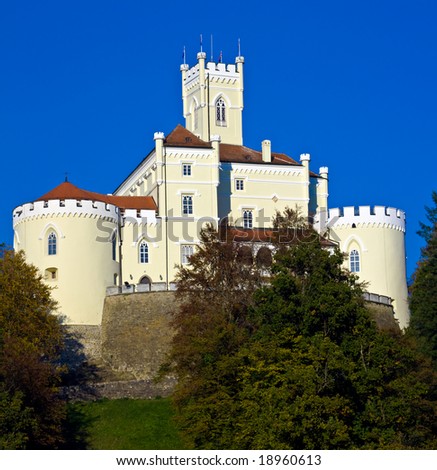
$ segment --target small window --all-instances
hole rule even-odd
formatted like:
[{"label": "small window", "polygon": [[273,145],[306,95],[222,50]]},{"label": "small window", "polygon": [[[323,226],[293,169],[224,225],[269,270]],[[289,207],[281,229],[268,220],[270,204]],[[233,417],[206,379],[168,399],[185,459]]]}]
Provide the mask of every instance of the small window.
[{"label": "small window", "polygon": [[50,232],[50,233],[48,236],[48,255],[56,255],[57,253],[57,237],[55,233],[54,232]]},{"label": "small window", "polygon": [[143,240],[140,244],[139,249],[139,262],[142,263],[148,263],[149,261],[149,253],[148,244],[144,241]]},{"label": "small window", "polygon": [[216,103],[216,123],[217,125],[222,127],[226,126],[226,106],[224,101],[223,98],[219,98]]},{"label": "small window", "polygon": [[236,179],[235,182],[235,187],[237,191],[243,191],[244,189],[244,180],[242,179]]},{"label": "small window", "polygon": [[182,264],[188,264],[189,262],[189,258],[192,254],[193,256],[193,249],[194,251],[193,245],[182,245],[181,248],[181,260]]},{"label": "small window", "polygon": [[243,213],[243,227],[246,228],[252,228],[253,226],[253,212],[250,210],[244,210]]},{"label": "small window", "polygon": [[192,196],[190,195],[183,195],[182,198],[182,214],[185,215],[189,215],[193,214],[193,205]]},{"label": "small window", "polygon": [[192,176],[192,166],[193,165],[184,163],[182,166],[182,175],[185,176]]},{"label": "small window", "polygon": [[45,279],[48,281],[53,281],[57,280],[58,276],[58,272],[57,268],[49,268],[45,270]]},{"label": "small window", "polygon": [[356,250],[352,250],[350,253],[349,259],[350,263],[350,271],[354,273],[359,272],[360,272],[360,256],[358,251]]}]

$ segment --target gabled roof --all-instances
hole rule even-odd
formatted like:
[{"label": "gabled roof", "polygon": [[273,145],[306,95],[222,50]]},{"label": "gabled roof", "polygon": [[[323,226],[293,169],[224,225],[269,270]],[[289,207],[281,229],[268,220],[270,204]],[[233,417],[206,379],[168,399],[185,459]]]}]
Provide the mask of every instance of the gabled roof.
[{"label": "gabled roof", "polygon": [[71,183],[67,181],[62,183],[36,200],[39,201],[44,201],[60,199],[62,200],[71,199],[98,201],[114,205],[122,209],[135,209],[139,210],[144,209],[153,210],[157,210],[156,204],[153,198],[149,196],[119,196],[105,195],[98,193],[87,191],[79,188]]},{"label": "gabled roof", "polygon": [[271,162],[263,162],[262,157],[262,152],[240,145],[226,144],[220,144],[220,162],[246,163],[253,164],[293,165],[302,166],[300,164],[285,154],[271,152]]},{"label": "gabled roof", "polygon": [[167,146],[187,147],[212,148],[211,144],[206,142],[202,140],[184,127],[182,125],[178,124],[174,130],[165,138],[164,144]]}]

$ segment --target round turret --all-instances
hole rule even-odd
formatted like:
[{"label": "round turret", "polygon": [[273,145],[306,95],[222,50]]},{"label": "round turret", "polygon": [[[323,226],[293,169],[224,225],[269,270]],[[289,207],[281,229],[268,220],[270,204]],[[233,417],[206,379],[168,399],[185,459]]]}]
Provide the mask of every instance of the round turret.
[{"label": "round turret", "polygon": [[[119,209],[114,205],[98,200],[58,198],[59,199],[46,199],[18,206],[13,212],[14,240],[14,248],[25,252],[27,261],[38,268],[47,284],[54,288],[52,294],[59,305],[58,313],[64,317],[66,323],[100,325],[103,303],[107,286],[113,285],[119,273],[117,241],[118,213]],[[64,183],[63,191],[68,193],[72,191],[69,183]]]},{"label": "round turret", "polygon": [[349,270],[359,276],[360,280],[367,283],[366,291],[389,297],[393,300],[395,315],[401,328],[405,328],[409,322],[408,296],[406,278],[405,247],[405,213],[398,209],[382,206],[361,206],[359,207],[350,207],[330,209],[324,222],[323,214],[319,214],[319,230],[328,234],[331,240],[338,242],[340,250],[347,255],[345,263]]}]

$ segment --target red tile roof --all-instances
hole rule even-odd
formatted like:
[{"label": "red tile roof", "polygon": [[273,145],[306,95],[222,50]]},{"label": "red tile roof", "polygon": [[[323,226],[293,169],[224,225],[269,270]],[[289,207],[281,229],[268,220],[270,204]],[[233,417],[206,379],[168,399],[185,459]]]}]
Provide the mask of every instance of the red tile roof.
[{"label": "red tile roof", "polygon": [[265,164],[284,165],[296,165],[301,166],[300,164],[285,154],[271,152],[271,162],[263,162],[262,157],[262,152],[251,149],[242,145],[220,144],[220,161],[225,162]]},{"label": "red tile roof", "polygon": [[157,210],[156,204],[153,198],[149,196],[117,196],[105,195],[80,189],[76,186],[69,182],[64,182],[59,185],[36,200],[43,201],[59,199],[74,199],[83,200],[98,201],[114,205],[122,209],[135,209],[140,210],[142,209]]},{"label": "red tile roof", "polygon": [[166,146],[189,147],[211,148],[211,144],[206,142],[202,140],[184,127],[182,125],[178,124],[174,130],[166,137],[164,142]]},{"label": "red tile roof", "polygon": [[[237,242],[266,243],[274,243],[278,236],[279,232],[272,228],[256,228],[248,229],[237,227],[227,227],[227,230],[223,231],[222,232],[221,236],[231,237],[233,241]],[[297,242],[303,240],[307,240],[314,236],[318,236],[322,245],[326,247],[332,246],[336,246],[336,244],[325,238],[318,235],[310,229],[296,229],[295,231],[291,230],[287,233],[281,236],[289,243]]]}]

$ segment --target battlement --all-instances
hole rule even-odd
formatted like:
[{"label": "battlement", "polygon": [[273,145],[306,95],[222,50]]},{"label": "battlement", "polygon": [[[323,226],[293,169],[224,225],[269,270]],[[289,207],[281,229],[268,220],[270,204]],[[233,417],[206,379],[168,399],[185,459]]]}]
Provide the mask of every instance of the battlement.
[{"label": "battlement", "polygon": [[367,227],[382,226],[398,230],[405,232],[406,224],[405,212],[397,208],[382,206],[349,206],[349,207],[329,209],[327,214],[318,214],[315,218],[315,225],[319,225],[324,216],[325,222],[329,228],[340,227],[354,227],[363,226]]},{"label": "battlement", "polygon": [[[234,80],[239,78],[239,73],[236,64],[229,64],[221,63],[208,62],[205,68],[205,72],[209,75],[210,79],[216,79],[221,78]],[[197,64],[186,71],[185,82],[186,86],[197,79],[198,79],[199,75],[199,64]]]},{"label": "battlement", "polygon": [[135,224],[147,222],[147,224],[156,224],[157,222],[156,214],[155,210],[145,209],[138,210],[134,209],[125,209],[122,213],[123,218],[126,223],[137,223]]},{"label": "battlement", "polygon": [[33,203],[26,203],[14,209],[13,214],[13,223],[14,227],[19,223],[27,219],[58,216],[80,216],[84,217],[112,219],[114,221],[118,221],[118,208],[114,205],[98,201],[71,199],[59,200],[58,199],[45,201],[37,201]]}]

